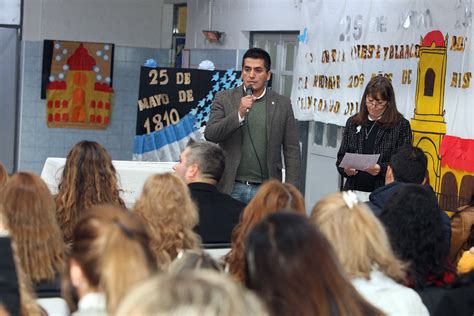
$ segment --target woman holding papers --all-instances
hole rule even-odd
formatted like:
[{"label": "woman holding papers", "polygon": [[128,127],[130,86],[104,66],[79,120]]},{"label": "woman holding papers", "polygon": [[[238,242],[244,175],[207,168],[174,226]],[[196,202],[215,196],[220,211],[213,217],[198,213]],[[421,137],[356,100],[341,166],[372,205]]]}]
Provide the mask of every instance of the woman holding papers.
[{"label": "woman holding papers", "polygon": [[[412,144],[412,133],[409,123],[397,109],[394,91],[390,81],[382,76],[375,76],[368,83],[361,100],[359,112],[347,120],[341,145],[338,152],[336,165],[340,174],[347,179],[343,190],[351,190],[360,191],[359,196],[366,196],[376,188],[384,185],[386,169],[391,156],[402,146]],[[365,154],[380,154],[377,163],[362,170],[357,169],[352,166],[338,167],[346,153]]]}]

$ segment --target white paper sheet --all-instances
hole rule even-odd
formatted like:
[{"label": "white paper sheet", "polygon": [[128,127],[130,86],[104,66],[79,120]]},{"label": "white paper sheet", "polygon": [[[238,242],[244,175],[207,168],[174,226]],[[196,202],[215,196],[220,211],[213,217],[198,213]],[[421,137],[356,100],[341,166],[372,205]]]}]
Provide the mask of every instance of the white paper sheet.
[{"label": "white paper sheet", "polygon": [[362,154],[346,153],[343,158],[339,166],[339,167],[344,168],[352,168],[354,169],[363,171],[369,167],[371,167],[377,164],[380,154]]}]

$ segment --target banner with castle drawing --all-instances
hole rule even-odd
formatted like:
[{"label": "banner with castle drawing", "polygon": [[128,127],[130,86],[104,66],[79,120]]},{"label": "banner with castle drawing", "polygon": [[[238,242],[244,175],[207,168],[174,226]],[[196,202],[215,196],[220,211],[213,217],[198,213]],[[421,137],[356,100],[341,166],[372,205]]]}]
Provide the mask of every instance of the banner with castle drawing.
[{"label": "banner with castle drawing", "polygon": [[109,125],[111,117],[114,92],[112,86],[113,44],[90,43],[66,41],[44,41],[43,68],[43,88],[45,88],[46,104],[46,118],[48,127],[95,129],[105,129]]},{"label": "banner with castle drawing", "polygon": [[471,84],[473,51],[471,40],[473,21],[471,0],[379,0],[346,1],[318,0],[314,1],[303,1],[301,11],[305,15],[303,28],[299,37],[299,46],[292,91],[292,100],[295,116],[301,120],[312,120],[344,126],[348,117],[356,113],[366,84],[372,76],[380,74],[391,79],[396,95],[397,107],[411,123],[414,135],[414,145],[423,149],[428,156],[429,182],[440,196],[442,208],[449,209],[468,203],[474,190],[474,115],[474,92]]}]

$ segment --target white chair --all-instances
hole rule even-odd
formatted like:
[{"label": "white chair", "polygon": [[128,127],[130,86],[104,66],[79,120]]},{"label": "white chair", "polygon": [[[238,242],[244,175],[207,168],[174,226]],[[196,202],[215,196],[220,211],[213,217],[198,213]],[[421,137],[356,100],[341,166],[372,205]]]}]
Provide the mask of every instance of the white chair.
[{"label": "white chair", "polygon": [[213,259],[218,260],[220,259],[227,254],[230,250],[230,248],[215,248],[211,249],[204,249],[204,251],[208,253]]},{"label": "white chair", "polygon": [[63,298],[58,297],[55,297],[51,298],[43,298],[37,299],[37,303],[51,316],[68,316],[70,315],[70,311],[68,306],[66,302]]}]

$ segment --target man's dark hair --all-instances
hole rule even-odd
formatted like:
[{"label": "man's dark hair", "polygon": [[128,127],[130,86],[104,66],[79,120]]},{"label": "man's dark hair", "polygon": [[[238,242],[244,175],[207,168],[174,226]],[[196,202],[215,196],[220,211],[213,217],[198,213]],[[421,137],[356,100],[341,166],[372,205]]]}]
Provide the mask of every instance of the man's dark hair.
[{"label": "man's dark hair", "polygon": [[224,151],[216,144],[211,142],[205,141],[200,141],[198,142],[193,140],[188,142],[186,148],[189,148],[189,152],[186,158],[188,165],[194,164],[198,165],[200,170],[201,176],[205,178],[210,178],[219,181],[224,171],[225,165],[225,158]]},{"label": "man's dark hair", "polygon": [[420,148],[411,146],[404,146],[399,149],[391,158],[389,164],[392,170],[394,179],[395,181],[400,182],[418,184],[422,184],[426,176],[427,172],[427,158],[423,151]]},{"label": "man's dark hair", "polygon": [[260,48],[250,48],[244,55],[242,61],[242,69],[244,66],[244,62],[246,58],[259,59],[263,59],[264,61],[264,65],[266,69],[267,72],[271,70],[271,59],[269,53],[264,50]]}]

